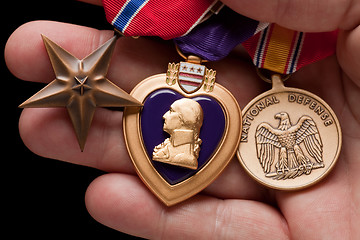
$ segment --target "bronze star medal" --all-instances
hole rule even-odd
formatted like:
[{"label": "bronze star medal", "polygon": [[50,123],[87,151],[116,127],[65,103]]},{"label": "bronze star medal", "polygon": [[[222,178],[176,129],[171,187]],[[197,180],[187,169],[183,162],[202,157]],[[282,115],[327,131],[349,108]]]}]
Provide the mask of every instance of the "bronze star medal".
[{"label": "bronze star medal", "polygon": [[72,122],[78,141],[81,151],[83,151],[89,130],[96,107],[117,107],[142,106],[142,104],[111,82],[105,77],[107,73],[115,46],[117,38],[116,35],[81,61],[68,52],[44,36],[42,36],[49,57],[56,76],[56,79],[19,106],[23,108],[62,107],[66,107]]}]

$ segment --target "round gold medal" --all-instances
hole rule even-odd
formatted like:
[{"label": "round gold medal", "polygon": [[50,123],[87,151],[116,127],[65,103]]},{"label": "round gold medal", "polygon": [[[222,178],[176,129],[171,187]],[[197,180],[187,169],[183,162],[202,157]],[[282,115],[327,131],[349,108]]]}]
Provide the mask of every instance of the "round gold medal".
[{"label": "round gold medal", "polygon": [[258,96],[247,105],[242,112],[243,118],[241,141],[237,154],[240,161],[247,172],[258,182],[271,188],[283,190],[294,190],[304,188],[315,184],[326,176],[334,166],[339,155],[342,143],[341,131],[338,119],[332,109],[319,97],[309,92],[299,89],[285,87],[280,77],[276,74],[272,80],[273,85],[272,89]]}]

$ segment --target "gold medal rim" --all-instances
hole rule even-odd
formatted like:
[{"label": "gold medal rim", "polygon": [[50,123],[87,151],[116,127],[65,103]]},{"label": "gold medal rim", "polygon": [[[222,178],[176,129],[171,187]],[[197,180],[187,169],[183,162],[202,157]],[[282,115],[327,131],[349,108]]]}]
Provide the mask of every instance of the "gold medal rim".
[{"label": "gold medal rim", "polygon": [[338,142],[339,142],[337,150],[331,165],[319,177],[309,182],[292,186],[281,187],[270,183],[265,181],[260,178],[249,169],[245,162],[247,162],[241,157],[240,148],[245,145],[240,142],[236,155],[240,163],[250,177],[260,184],[272,189],[279,190],[292,191],[301,190],[310,187],[323,180],[332,170],[335,166],[338,160],[341,151],[342,143],[342,133],[340,124],[338,118],[333,110],[323,99],[316,95],[308,91],[301,89],[289,87],[281,86],[277,86],[257,96],[253,99],[243,108],[242,112],[242,116],[257,102],[261,99],[274,94],[284,92],[292,92],[307,95],[312,98],[321,103],[332,116],[338,133]]},{"label": "gold medal rim", "polygon": [[125,108],[123,119],[123,129],[126,146],[136,171],[142,180],[147,186],[162,202],[168,206],[172,206],[189,198],[201,191],[215,180],[225,168],[234,156],[237,150],[241,135],[242,121],[241,110],[236,100],[230,92],[222,86],[216,83],[213,91],[209,93],[201,89],[194,93],[187,93],[182,90],[178,83],[170,86],[166,83],[166,74],[159,74],[147,78],[141,82],[134,88],[130,94],[139,101],[143,102],[150,93],[157,90],[166,88],[175,90],[187,98],[192,98],[201,95],[207,95],[212,97],[218,101],[223,109],[226,121],[224,133],[220,143],[209,160],[196,174],[181,182],[171,186],[156,170],[153,166],[146,152],[141,132],[140,118],[141,112],[138,108]]}]

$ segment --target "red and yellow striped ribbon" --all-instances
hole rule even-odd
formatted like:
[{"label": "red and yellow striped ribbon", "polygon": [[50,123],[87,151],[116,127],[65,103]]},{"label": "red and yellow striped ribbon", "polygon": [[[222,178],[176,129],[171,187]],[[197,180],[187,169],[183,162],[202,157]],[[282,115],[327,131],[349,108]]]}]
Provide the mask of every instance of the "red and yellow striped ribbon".
[{"label": "red and yellow striped ribbon", "polygon": [[283,74],[290,74],[298,70],[304,66],[327,57],[335,53],[337,36],[338,31],[315,33],[307,33],[290,30],[282,27],[276,24],[271,24],[270,26],[245,42],[243,44],[253,59],[254,64],[259,68],[263,68],[271,71]]}]

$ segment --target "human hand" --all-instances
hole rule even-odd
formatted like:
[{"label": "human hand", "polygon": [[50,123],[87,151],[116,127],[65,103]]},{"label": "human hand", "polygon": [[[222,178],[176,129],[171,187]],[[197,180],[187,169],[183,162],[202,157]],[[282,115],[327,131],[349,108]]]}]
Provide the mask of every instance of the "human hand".
[{"label": "human hand", "polygon": [[[360,170],[358,154],[360,145],[360,110],[356,104],[360,99],[360,60],[357,56],[360,52],[358,40],[360,36],[360,28],[344,27],[339,21],[336,25],[346,29],[340,33],[337,57],[332,57],[304,68],[294,75],[287,84],[313,92],[321,97],[335,110],[343,127],[343,149],[335,169],[327,178],[315,186],[305,190],[294,192],[284,192],[269,190],[256,184],[242,169],[237,159],[233,160],[219,178],[200,194],[181,204],[167,208],[154,197],[136,175],[124,145],[121,127],[121,113],[99,108],[95,115],[84,153],[80,153],[72,127],[65,109],[25,109],[20,120],[20,131],[25,144],[35,153],[47,157],[102,169],[111,173],[97,179],[90,185],[86,195],[86,204],[91,215],[101,223],[127,233],[148,238],[195,238],[214,239],[270,238],[275,239],[290,238],[337,239],[351,236],[358,237],[360,189],[357,185],[359,178],[356,173]],[[53,22],[33,22],[19,28],[10,38],[6,50],[6,58],[9,69],[18,77],[30,81],[48,82],[54,78],[51,66],[41,40],[40,34],[46,35],[79,58],[83,58],[113,35],[108,31],[99,31],[83,27]],[[109,71],[108,78],[129,92],[139,81],[153,74],[164,72],[169,61],[175,61],[178,57],[171,44],[143,38],[137,39],[119,39]],[[237,50],[224,60],[210,65],[218,71],[218,82],[232,91],[242,108],[254,97],[270,87],[258,79],[246,54],[242,50]],[[325,29],[321,26],[316,26],[316,19],[312,19],[311,30],[332,30],[335,25]],[[343,7],[329,6],[329,10],[347,9],[356,10],[356,6],[348,7],[343,3]],[[307,21],[308,15],[301,13],[294,21]],[[356,17],[360,16],[352,13],[346,22],[357,22]],[[225,1],[237,10],[236,3],[245,1]],[[284,18],[278,24],[291,24],[289,18]],[[249,9],[244,14],[250,16],[253,10]],[[291,27],[301,30],[298,24]],[[261,20],[276,20],[269,17]],[[341,4],[338,0],[332,4]],[[301,9],[293,5],[292,9]],[[319,9],[319,18],[323,16]],[[341,19],[347,19],[345,15]]]}]

